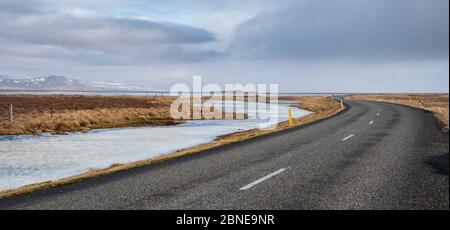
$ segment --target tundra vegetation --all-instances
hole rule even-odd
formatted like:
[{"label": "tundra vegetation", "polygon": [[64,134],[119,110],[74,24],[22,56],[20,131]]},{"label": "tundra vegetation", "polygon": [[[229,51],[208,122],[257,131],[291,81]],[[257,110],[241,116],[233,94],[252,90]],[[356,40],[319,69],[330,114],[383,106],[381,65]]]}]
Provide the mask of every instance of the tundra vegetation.
[{"label": "tundra vegetation", "polygon": [[[174,125],[180,123],[171,119],[168,109],[174,98],[166,97],[115,97],[93,96],[74,96],[52,95],[0,95],[0,135],[35,134],[45,132],[62,134],[63,133],[77,131],[89,131],[90,129],[137,126],[149,125]],[[14,121],[10,124],[9,117],[11,103],[13,106]]]},{"label": "tundra vegetation", "polygon": [[[184,122],[186,120],[175,120],[171,117],[170,110],[170,106],[176,98],[167,96],[150,96],[146,97],[124,96],[75,96],[53,95],[0,95],[0,135],[12,135],[50,133],[60,134],[64,134],[77,131],[86,132],[92,129],[146,126],[165,126],[176,125]],[[13,123],[10,122],[10,106],[13,105]],[[239,114],[233,113],[232,116],[226,116],[234,119],[238,117],[248,118],[245,116],[236,116]],[[192,114],[201,108],[192,106],[191,107]]]}]

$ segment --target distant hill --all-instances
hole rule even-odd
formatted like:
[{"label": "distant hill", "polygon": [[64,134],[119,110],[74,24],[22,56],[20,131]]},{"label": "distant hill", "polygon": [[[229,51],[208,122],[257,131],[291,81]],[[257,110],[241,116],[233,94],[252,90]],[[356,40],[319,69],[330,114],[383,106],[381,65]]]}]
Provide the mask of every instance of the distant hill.
[{"label": "distant hill", "polygon": [[93,90],[94,88],[87,86],[79,81],[74,79],[69,79],[63,76],[53,76],[39,77],[27,79],[15,78],[3,76],[0,76],[0,89],[4,89],[33,90]]},{"label": "distant hill", "polygon": [[109,90],[122,91],[126,91],[149,90],[148,88],[133,84],[128,83],[110,82],[82,82],[78,80],[74,79],[70,79],[64,76],[51,76],[28,78],[22,78],[0,75],[0,90],[69,90],[92,91],[105,91]]}]

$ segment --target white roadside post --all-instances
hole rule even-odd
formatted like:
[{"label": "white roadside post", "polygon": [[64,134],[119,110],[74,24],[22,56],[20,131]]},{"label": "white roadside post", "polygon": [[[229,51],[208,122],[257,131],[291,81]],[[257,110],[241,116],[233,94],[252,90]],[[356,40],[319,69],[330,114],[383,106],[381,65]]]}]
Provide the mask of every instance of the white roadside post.
[{"label": "white roadside post", "polygon": [[14,123],[13,122],[14,117],[13,112],[13,104],[10,104],[10,124]]}]

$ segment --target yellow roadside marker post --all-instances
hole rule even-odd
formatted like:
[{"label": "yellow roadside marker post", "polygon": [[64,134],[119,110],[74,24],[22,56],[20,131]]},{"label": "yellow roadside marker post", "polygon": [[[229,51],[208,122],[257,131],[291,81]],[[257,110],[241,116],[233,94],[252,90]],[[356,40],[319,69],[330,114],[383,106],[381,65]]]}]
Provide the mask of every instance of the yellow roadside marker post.
[{"label": "yellow roadside marker post", "polygon": [[290,126],[293,126],[292,113],[291,109],[289,108],[288,112],[289,122]]}]

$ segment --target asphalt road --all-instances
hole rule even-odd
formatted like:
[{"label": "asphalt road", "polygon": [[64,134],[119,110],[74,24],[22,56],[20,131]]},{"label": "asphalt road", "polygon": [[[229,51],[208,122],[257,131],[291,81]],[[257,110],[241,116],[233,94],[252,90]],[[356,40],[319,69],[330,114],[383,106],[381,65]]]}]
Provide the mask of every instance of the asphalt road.
[{"label": "asphalt road", "polygon": [[265,209],[445,209],[449,210],[449,148],[448,133],[441,133],[432,114],[418,109],[384,103],[353,101],[347,101],[348,109],[335,117],[309,125],[207,151],[194,155],[61,187],[41,191],[0,201],[0,209]]}]

